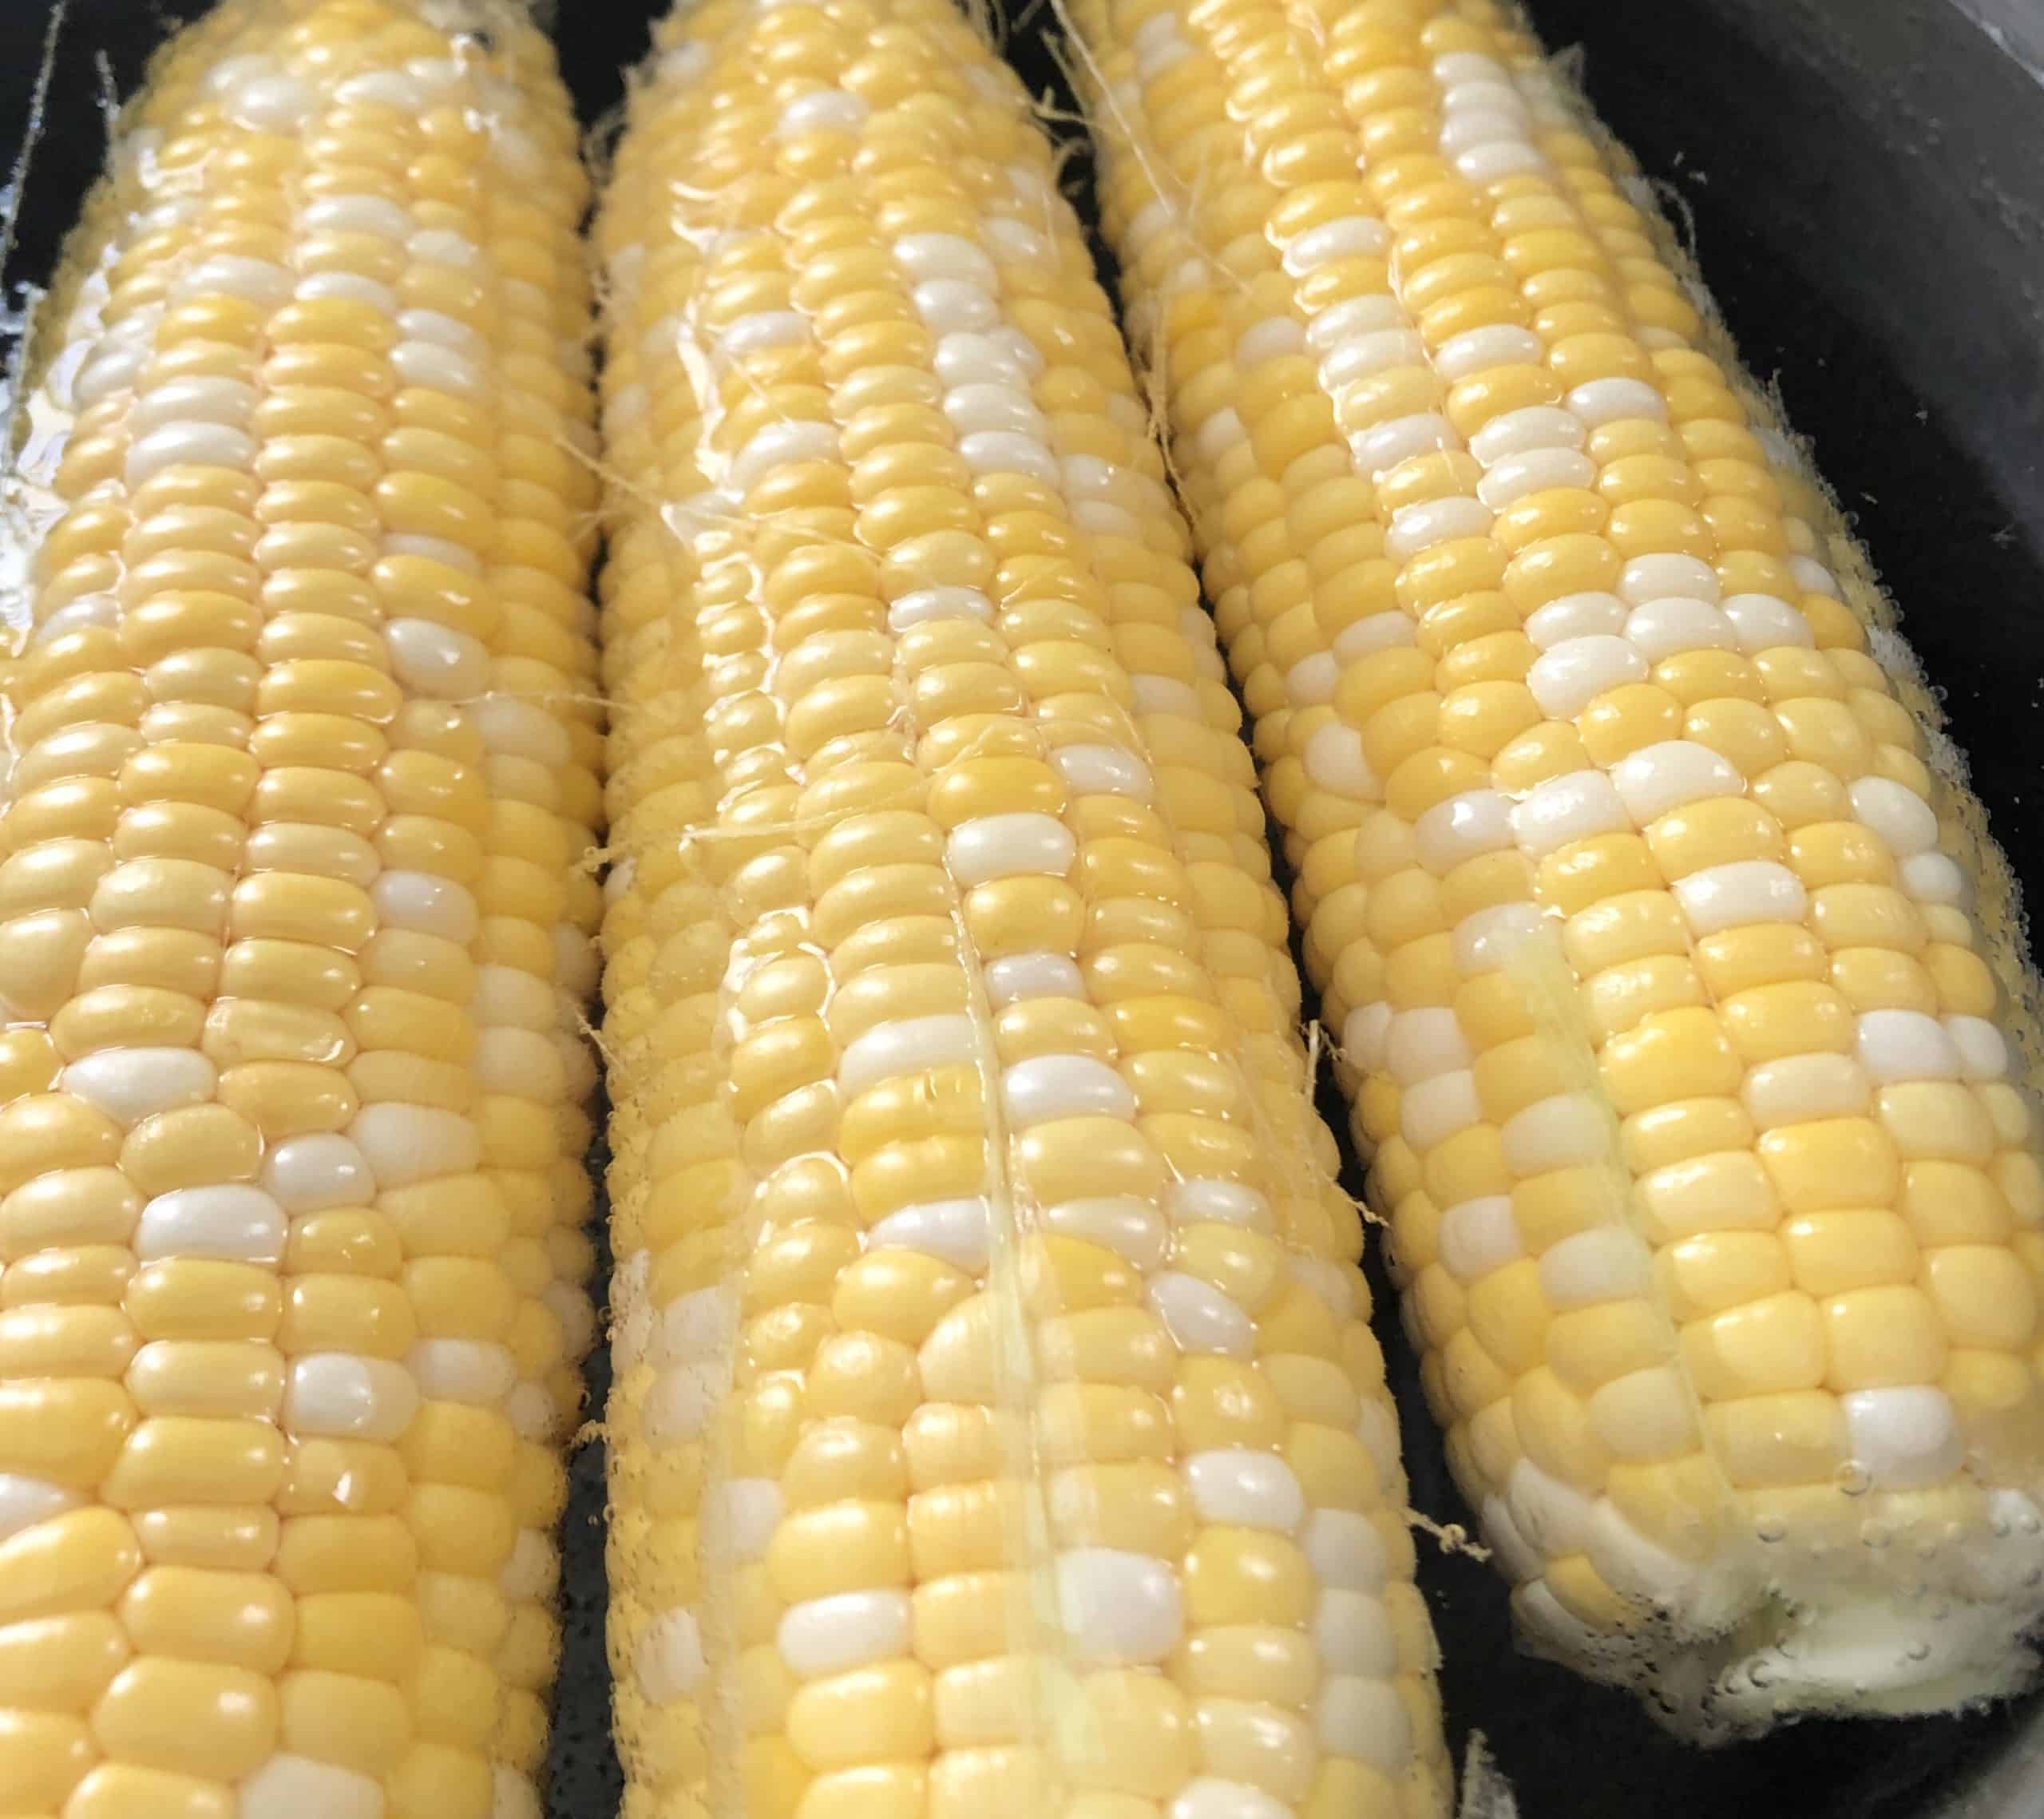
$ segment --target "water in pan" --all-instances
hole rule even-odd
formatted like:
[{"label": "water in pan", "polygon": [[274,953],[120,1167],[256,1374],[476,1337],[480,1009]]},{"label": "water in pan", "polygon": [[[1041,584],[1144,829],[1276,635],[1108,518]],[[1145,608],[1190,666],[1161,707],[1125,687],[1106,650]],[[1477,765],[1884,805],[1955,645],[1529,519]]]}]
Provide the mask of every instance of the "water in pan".
[{"label": "water in pan", "polygon": [[[2044,888],[2035,745],[2013,732],[2036,711],[2044,651],[2032,605],[2044,583],[2042,434],[2034,298],[2044,278],[2038,224],[2044,219],[2044,121],[2032,85],[1953,8],[1911,8],[1915,100],[1927,107],[1964,97],[1968,130],[2031,172],[2028,195],[1964,168],[1992,198],[1951,194],[1956,161],[1916,159],[1866,124],[1867,109],[1895,98],[1859,92],[1894,22],[1865,19],[1852,0],[1796,0],[1758,29],[1751,0],[1684,0],[1629,14],[1577,0],[1540,0],[1533,10],[1551,42],[1587,40],[1591,97],[1653,175],[1673,180],[1696,216],[1701,261],[1754,369],[1778,374],[1792,420],[1807,434],[1868,541],[1971,760],[1974,782],[2035,902]],[[1447,1657],[1443,1687],[1458,1748],[1471,1728],[1484,1730],[1528,1819],[1598,1819],[1650,1809],[1665,1819],[1715,1819],[1749,1805],[1821,1819],[1994,1819],[2038,1812],[2044,1795],[2015,1786],[2030,1713],[2021,1707],[1962,1720],[1798,1726],[1763,1743],[1701,1755],[1666,1740],[1634,1703],[1508,1649],[1503,1583],[1467,1556],[1428,1553],[1422,1572]],[[200,10],[196,0],[77,0],[54,76],[51,115],[23,208],[9,282],[44,275],[104,149],[95,50],[104,50],[116,85],[131,86],[165,21]],[[576,1455],[567,1521],[564,1631],[548,1819],[612,1819],[620,1781],[608,1741],[600,1444]],[[571,13],[561,58],[587,120],[612,105],[659,0]],[[1416,1504],[1448,1521],[1459,1509],[1395,1319],[1385,1321]],[[26,121],[47,6],[0,8],[0,118]],[[1845,30],[1861,30],[1856,58],[1812,76],[1789,60],[1799,40]],[[1037,13],[1013,32],[1010,52],[1036,91],[1059,85]],[[1927,247],[1961,262],[1926,299]],[[608,1369],[600,1354],[590,1363],[591,1408],[600,1408]],[[1914,311],[1915,346],[1896,339],[1896,315]]]}]

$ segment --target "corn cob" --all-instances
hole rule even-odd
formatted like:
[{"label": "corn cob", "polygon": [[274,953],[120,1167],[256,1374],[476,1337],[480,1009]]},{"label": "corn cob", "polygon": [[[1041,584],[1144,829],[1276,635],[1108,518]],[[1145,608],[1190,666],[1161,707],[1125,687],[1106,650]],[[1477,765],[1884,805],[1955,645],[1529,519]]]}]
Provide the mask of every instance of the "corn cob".
[{"label": "corn cob", "polygon": [[587,188],[547,46],[515,9],[387,0],[231,0],[168,44],[129,108],[41,329],[14,501],[29,527],[17,652],[6,664],[9,777],[0,822],[0,1811],[74,1819],[504,1819],[533,1814],[553,1643],[547,1611],[571,1350],[588,1338],[580,1100],[594,1083],[569,1000],[591,986],[592,886],[570,878],[600,813],[586,567],[591,549],[586,275],[574,235]]},{"label": "corn cob", "polygon": [[1795,1709],[1935,1710],[2012,1688],[2032,1666],[2017,1639],[2043,1609],[2036,1282],[2044,1262],[2044,1179],[2010,1043],[2034,1035],[1996,987],[2008,942],[1967,912],[2004,888],[1975,806],[1927,765],[1923,691],[1869,655],[1876,603],[1842,526],[1706,328],[1666,251],[1526,35],[1492,0],[1076,0],[1131,323],[1167,409],[1207,581],[1293,866],[1308,964],[1333,1026],[1452,1468],[1506,1569],[1526,1638],[1600,1678],[1646,1682],[1669,1722],[1700,1734],[1759,1727]]},{"label": "corn cob", "polygon": [[1238,1819],[1440,1813],[1448,1786],[1391,1412],[1330,1135],[1311,1113],[1284,921],[1233,703],[1116,330],[1018,85],[942,0],[714,1],[670,23],[632,105],[598,230],[608,280],[604,458],[617,481],[603,639],[613,731],[606,1036],[614,1065],[612,1662],[632,1819],[740,1809],[755,1819]]}]

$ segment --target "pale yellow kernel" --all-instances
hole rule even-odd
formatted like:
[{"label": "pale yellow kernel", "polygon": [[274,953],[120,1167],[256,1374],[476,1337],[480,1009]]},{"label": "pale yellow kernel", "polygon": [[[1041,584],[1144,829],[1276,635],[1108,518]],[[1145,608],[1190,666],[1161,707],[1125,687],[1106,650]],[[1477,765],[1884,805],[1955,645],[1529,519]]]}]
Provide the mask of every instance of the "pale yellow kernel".
[{"label": "pale yellow kernel", "polygon": [[1829,1359],[1827,1376],[1829,1385],[1840,1391],[1935,1381],[1943,1367],[1949,1341],[1933,1302],[1923,1290],[1913,1286],[1860,1289],[1836,1296],[1821,1304]]}]

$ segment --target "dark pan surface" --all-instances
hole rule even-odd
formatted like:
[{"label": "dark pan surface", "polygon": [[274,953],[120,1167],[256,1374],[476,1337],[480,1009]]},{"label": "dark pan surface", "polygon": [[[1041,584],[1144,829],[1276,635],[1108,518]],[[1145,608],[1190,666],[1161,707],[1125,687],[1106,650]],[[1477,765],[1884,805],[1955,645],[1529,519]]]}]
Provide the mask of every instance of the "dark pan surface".
[{"label": "dark pan surface", "polygon": [[[1535,18],[1551,45],[1584,46],[1588,89],[1606,121],[1692,216],[1699,260],[1752,368],[1774,380],[1899,601],[1999,835],[2034,898],[2044,893],[2044,778],[2036,731],[2044,706],[2044,0],[1532,0]],[[2044,1819],[2044,1720],[2036,1703],[1963,1720],[1799,1726],[1764,1742],[1700,1754],[1664,1738],[1632,1702],[1511,1650],[1501,1583],[1468,1559],[1424,1551],[1422,1575],[1447,1655],[1444,1692],[1458,1746],[1472,1728],[1485,1732],[1529,1819],[1726,1819],[1746,1812],[1834,1819]],[[97,54],[125,93],[168,24],[203,10],[201,0],[73,0],[6,278],[10,284],[46,276],[104,150]],[[549,1819],[612,1819],[619,1800],[603,1643],[602,1454],[596,1442],[577,1452],[566,1534],[566,1639],[556,1725]],[[561,57],[587,122],[614,105],[661,0],[564,0]],[[50,0],[0,0],[0,159],[22,140]],[[1442,1521],[1462,1519],[1401,1334],[1380,1322],[1404,1408],[1414,1503]],[[1060,88],[1038,11],[1013,30],[1009,53],[1036,93]],[[601,1355],[589,1367],[591,1409],[600,1409],[608,1373]]]}]

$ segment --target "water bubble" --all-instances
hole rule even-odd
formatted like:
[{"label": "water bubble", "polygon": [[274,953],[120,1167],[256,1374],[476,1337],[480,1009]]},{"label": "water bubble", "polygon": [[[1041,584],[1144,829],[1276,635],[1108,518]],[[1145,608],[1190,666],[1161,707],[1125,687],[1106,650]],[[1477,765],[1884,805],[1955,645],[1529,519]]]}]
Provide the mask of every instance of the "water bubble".
[{"label": "water bubble", "polygon": [[1860,1542],[1868,1548],[1878,1551],[1888,1548],[1893,1538],[1892,1532],[1887,1524],[1876,1520],[1869,1520],[1862,1524],[1860,1532]]},{"label": "water bubble", "polygon": [[1865,1495],[1872,1488],[1872,1476],[1867,1467],[1857,1460],[1848,1460],[1836,1474],[1836,1482],[1841,1492],[1850,1498]]},{"label": "water bubble", "polygon": [[1769,1514],[1757,1519],[1755,1528],[1756,1538],[1762,1544],[1770,1544],[1780,1542],[1786,1537],[1788,1528],[1785,1520],[1778,1515]]},{"label": "water bubble", "polygon": [[1920,1663],[1930,1658],[1931,1652],[1929,1643],[1919,1641],[1909,1647],[1905,1651],[1905,1659],[1913,1663]]}]

